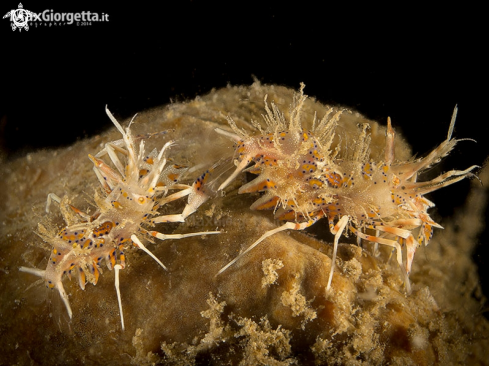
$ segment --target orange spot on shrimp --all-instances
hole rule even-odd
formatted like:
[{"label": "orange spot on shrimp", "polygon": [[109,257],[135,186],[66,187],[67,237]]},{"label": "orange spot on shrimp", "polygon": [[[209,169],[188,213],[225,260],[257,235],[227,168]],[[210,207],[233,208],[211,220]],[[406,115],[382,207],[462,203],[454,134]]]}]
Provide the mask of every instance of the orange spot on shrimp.
[{"label": "orange spot on shrimp", "polygon": [[97,236],[99,237],[104,235],[108,235],[112,229],[115,225],[113,222],[108,221],[106,222],[105,222],[97,228],[93,229],[93,233],[94,237]]},{"label": "orange spot on shrimp", "polygon": [[346,176],[343,180],[343,187],[350,187],[354,185],[353,181],[351,176],[347,177]]},{"label": "orange spot on shrimp", "polygon": [[402,201],[400,196],[395,194],[392,191],[391,194],[391,198],[392,202],[398,205],[402,204]]},{"label": "orange spot on shrimp", "polygon": [[120,263],[123,269],[124,267],[125,269],[125,255],[121,252],[119,257],[120,259]]},{"label": "orange spot on shrimp", "polygon": [[276,217],[276,219],[281,220],[287,221],[294,220],[296,217],[296,212],[293,210],[289,210],[280,215]]},{"label": "orange spot on shrimp", "polygon": [[319,150],[313,150],[313,154],[312,155],[318,160],[322,159],[322,157],[318,151]]},{"label": "orange spot on shrimp", "polygon": [[278,164],[277,160],[270,157],[265,157],[263,163],[267,166],[277,166]]},{"label": "orange spot on shrimp", "polygon": [[83,212],[75,207],[71,205],[69,205],[71,209],[75,212],[79,214],[83,214]]},{"label": "orange spot on shrimp", "polygon": [[313,220],[316,221],[321,218],[325,216],[325,214],[322,210],[320,211],[315,211],[311,212],[308,214],[311,219],[315,219]]},{"label": "orange spot on shrimp", "polygon": [[80,288],[85,289],[86,277],[86,276],[82,268],[80,266],[79,271],[79,284]]},{"label": "orange spot on shrimp", "polygon": [[171,181],[176,182],[178,180],[179,174],[174,173],[170,173],[169,175],[168,173],[168,177]]},{"label": "orange spot on shrimp", "polygon": [[312,202],[317,205],[319,205],[324,204],[325,200],[324,198],[317,197],[313,199]]},{"label": "orange spot on shrimp", "polygon": [[317,167],[315,164],[304,164],[301,166],[303,174],[304,173],[312,173],[316,171]]},{"label": "orange spot on shrimp", "polygon": [[266,210],[274,208],[277,204],[279,199],[279,197],[275,196],[269,200],[255,207],[254,208],[254,209],[259,210]]},{"label": "orange spot on shrimp", "polygon": [[116,249],[114,249],[109,253],[108,258],[109,261],[111,266],[110,268],[113,268],[115,266],[116,260],[115,256],[116,252]]},{"label": "orange spot on shrimp", "polygon": [[261,174],[262,170],[262,167],[258,166],[254,166],[253,168],[249,170],[249,173],[256,175],[257,175]]},{"label": "orange spot on shrimp", "polygon": [[115,202],[112,202],[113,207],[118,208],[116,209],[121,209],[124,207],[117,201],[113,201]]},{"label": "orange spot on shrimp", "polygon": [[418,235],[418,242],[421,243],[424,236],[424,240],[426,246],[427,245],[431,239],[433,234],[433,227],[430,225],[426,223],[425,222],[422,226]]},{"label": "orange spot on shrimp", "polygon": [[140,169],[139,173],[139,177],[141,178],[145,176],[147,173],[148,175],[149,170],[147,169]]},{"label": "orange spot on shrimp", "polygon": [[365,180],[370,180],[372,176],[373,171],[373,167],[371,163],[365,163],[362,168],[362,172],[361,170],[362,175]]},{"label": "orange spot on shrimp", "polygon": [[240,189],[239,192],[240,194],[243,193],[259,192],[262,191],[272,188],[276,188],[277,186],[275,182],[269,179],[263,180],[261,180],[261,179],[256,182],[252,181],[253,182],[248,183],[249,185],[241,187],[245,189]]},{"label": "orange spot on shrimp", "polygon": [[317,188],[321,188],[323,186],[323,182],[319,179],[317,179],[313,178],[315,179],[310,179],[308,182],[311,187],[317,189]]},{"label": "orange spot on shrimp", "polygon": [[380,208],[376,207],[372,209],[367,213],[367,216],[370,218],[375,218],[379,216],[378,211],[379,213],[379,209]]},{"label": "orange spot on shrimp", "polygon": [[325,177],[328,184],[333,188],[339,188],[341,185],[342,181],[342,177],[339,173],[333,172],[328,174]]},{"label": "orange spot on shrimp", "polygon": [[201,180],[197,180],[194,184],[194,188],[199,191],[199,189],[200,191],[203,185],[203,182]]}]

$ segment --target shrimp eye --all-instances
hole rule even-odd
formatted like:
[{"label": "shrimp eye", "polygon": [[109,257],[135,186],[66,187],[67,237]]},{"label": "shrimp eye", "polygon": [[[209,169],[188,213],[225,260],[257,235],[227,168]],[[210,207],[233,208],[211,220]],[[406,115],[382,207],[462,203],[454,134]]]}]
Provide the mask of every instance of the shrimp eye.
[{"label": "shrimp eye", "polygon": [[138,200],[140,204],[144,204],[145,202],[145,198],[143,197],[139,197]]}]

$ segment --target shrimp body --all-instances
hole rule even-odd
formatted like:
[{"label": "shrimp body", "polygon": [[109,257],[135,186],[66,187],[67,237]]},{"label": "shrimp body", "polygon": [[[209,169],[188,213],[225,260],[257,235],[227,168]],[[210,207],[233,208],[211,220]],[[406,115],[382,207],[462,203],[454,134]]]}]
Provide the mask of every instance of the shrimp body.
[{"label": "shrimp body", "polygon": [[[311,129],[307,130],[301,126],[301,109],[306,97],[301,86],[300,93],[295,96],[288,121],[273,103],[271,109],[266,103],[265,130],[255,123],[260,131],[258,135],[251,135],[236,127],[234,121],[228,120],[235,133],[216,131],[235,140],[235,157],[236,169],[218,189],[223,190],[242,170],[258,175],[254,179],[240,187],[239,193],[263,192],[261,196],[250,207],[255,210],[274,210],[274,218],[288,222],[271,233],[289,229],[302,230],[324,217],[328,221],[330,230],[335,236],[334,257],[339,238],[345,229],[353,233],[360,239],[393,247],[396,251],[397,262],[404,268],[406,284],[409,290],[408,278],[416,249],[422,241],[427,245],[432,235],[433,227],[442,227],[431,219],[426,210],[435,205],[422,195],[454,183],[470,175],[475,165],[463,171],[452,170],[430,181],[417,182],[418,175],[448,154],[459,140],[451,139],[456,113],[455,109],[447,139],[424,158],[405,162],[395,161],[394,150],[394,132],[389,118],[386,136],[385,158],[372,161],[369,153],[370,139],[368,123],[363,125],[354,145],[340,155],[339,147],[331,149],[341,110],[331,117],[332,110],[318,123],[314,119]],[[237,258],[221,269],[221,273],[248,251],[269,236],[268,231]],[[406,247],[406,259],[403,265],[401,245]],[[331,285],[334,264],[334,259],[327,288]]]},{"label": "shrimp body", "polygon": [[[158,216],[158,209],[166,203],[194,192],[192,186],[177,183],[179,178],[187,169],[182,166],[167,164],[166,154],[173,141],[166,142],[160,151],[154,150],[147,154],[142,138],[138,147],[128,125],[125,131],[108,110],[107,114],[122,135],[122,139],[108,143],[96,156],[88,155],[94,165],[93,169],[102,187],[103,197],[96,193],[94,198],[98,208],[93,214],[89,215],[65,202],[53,193],[48,194],[47,213],[52,200],[59,202],[65,220],[68,225],[54,237],[42,233],[43,239],[51,245],[52,249],[46,270],[23,267],[19,270],[43,277],[48,288],[58,290],[71,319],[72,312],[68,298],[63,286],[63,278],[77,275],[80,288],[84,290],[87,282],[96,285],[102,271],[103,261],[109,270],[115,269],[115,283],[120,310],[122,329],[125,329],[119,287],[119,270],[125,268],[125,246],[132,244],[148,253],[162,268],[166,269],[162,262],[147,249],[138,237],[144,236],[152,242],[155,237],[161,240],[170,239],[178,239],[190,236],[219,233],[213,232],[166,235],[148,228],[159,222],[176,222],[175,215]],[[115,169],[100,159],[107,155]],[[174,194],[166,195],[169,190],[181,190]]]}]

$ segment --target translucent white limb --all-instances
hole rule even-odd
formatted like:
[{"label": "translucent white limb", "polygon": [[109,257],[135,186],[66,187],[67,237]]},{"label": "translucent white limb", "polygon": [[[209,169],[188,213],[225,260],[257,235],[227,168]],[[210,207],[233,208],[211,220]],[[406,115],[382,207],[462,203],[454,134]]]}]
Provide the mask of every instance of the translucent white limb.
[{"label": "translucent white limb", "polygon": [[[76,214],[80,216],[83,220],[88,221],[90,220],[90,215],[85,214],[85,213],[68,203],[68,199],[66,197],[62,199],[54,193],[49,193],[47,197],[46,209],[46,213],[50,214],[50,208],[52,201],[57,202],[60,207],[60,210],[64,220],[69,225],[74,222],[79,222],[65,209],[68,205]],[[64,200],[63,204],[60,203]]]},{"label": "translucent white limb", "polygon": [[115,277],[115,285],[118,301],[119,308],[121,321],[122,330],[124,331],[125,330],[123,313],[122,309],[121,296],[120,291],[119,272],[122,268],[123,267],[119,264],[114,265]]},{"label": "translucent white limb", "polygon": [[357,246],[361,247],[362,245],[361,238],[357,236]]},{"label": "translucent white limb", "polygon": [[163,187],[155,187],[154,191],[164,191],[164,195],[165,194],[167,193],[169,189],[181,189],[185,191],[186,192],[178,192],[158,200],[157,205],[155,205],[153,209],[156,210],[168,203],[183,197],[187,195],[191,192],[191,186],[180,184],[176,184],[170,187],[165,186]]},{"label": "translucent white limb", "polygon": [[61,198],[54,193],[49,193],[47,197],[46,212],[46,213],[50,213],[50,212],[49,208],[52,202],[53,201],[57,202],[59,205],[61,201]]},{"label": "translucent white limb", "polygon": [[[227,178],[225,182],[222,183],[218,189],[218,191],[223,190],[245,167],[252,161],[249,159],[245,159],[240,162],[240,163],[232,174],[232,175]],[[239,135],[223,130],[219,128],[216,128],[215,131],[220,134],[225,136],[237,142],[242,140],[242,139]],[[228,119],[232,128],[234,124],[234,126],[237,130],[237,128],[232,119]]]},{"label": "translucent white limb", "polygon": [[139,162],[143,161],[143,160],[145,153],[145,145],[144,140],[141,140],[140,143],[138,153],[137,161]]},{"label": "translucent white limb", "polygon": [[151,219],[151,222],[156,223],[176,222],[185,222],[185,219],[182,214],[176,214],[172,215],[169,215],[161,216]]},{"label": "translucent white limb", "polygon": [[[405,185],[406,190],[413,186],[416,193],[423,195],[455,183],[469,176],[475,176],[471,172],[473,169],[480,168],[480,166],[474,165],[462,171],[456,170],[452,170],[441,175],[431,181],[414,183],[411,185]],[[454,176],[457,178],[448,179]]]},{"label": "translucent white limb", "polygon": [[[396,219],[396,220],[388,222],[389,227],[390,226],[394,226],[407,227],[411,226],[412,227],[417,227],[421,225],[422,225],[423,221],[420,219]],[[433,224],[437,224],[435,223],[433,222]]]},{"label": "translucent white limb", "polygon": [[[118,139],[120,140],[117,140],[110,142],[110,144],[114,150],[121,153],[126,156],[128,155],[127,150],[126,150],[121,146],[125,146],[124,140],[122,139]],[[107,153],[105,146],[104,148],[95,155],[98,158],[105,156]]]},{"label": "translucent white limb", "polygon": [[71,320],[72,317],[72,311],[70,306],[68,297],[65,291],[61,281],[60,281],[56,284],[56,288],[57,288],[64,303],[68,313],[68,314]]},{"label": "translucent white limb", "polygon": [[169,141],[164,145],[159,154],[157,158],[159,162],[157,168],[152,171],[153,177],[152,181],[150,183],[150,188],[154,188],[156,185],[158,181],[160,175],[163,169],[166,164],[166,159],[162,157],[164,153],[173,143],[173,141]]},{"label": "translucent white limb", "polygon": [[[425,170],[434,164],[440,161],[440,159],[447,155],[453,148],[458,142],[466,140],[476,142],[475,140],[468,138],[459,139],[455,140],[451,140],[454,129],[456,118],[457,112],[458,110],[456,105],[452,116],[446,140],[444,141],[427,156],[412,163],[408,163],[404,164],[409,167],[409,171],[404,171],[404,179],[409,179],[413,175],[424,170]],[[454,183],[459,180],[464,178],[457,178],[459,179],[452,182],[444,185],[443,186]],[[417,180],[415,178],[411,181],[415,182]]]},{"label": "translucent white limb", "polygon": [[316,221],[309,221],[304,223],[298,224],[290,222],[286,223],[279,227],[268,231],[243,252],[241,253],[234,259],[221,269],[216,275],[217,276],[222,273],[247,253],[254,248],[259,244],[265,239],[279,232],[291,229],[296,230],[302,230],[312,225]]},{"label": "translucent white limb", "polygon": [[168,270],[158,258],[146,248],[138,238],[133,234],[131,237],[132,242],[133,240],[134,245],[146,252],[149,255],[164,269],[168,271]]},{"label": "translucent white limb", "polygon": [[458,109],[457,105],[455,105],[451,120],[450,127],[449,125],[449,130],[447,136],[447,140],[450,140],[452,136],[456,119],[457,113],[458,113]]},{"label": "translucent white limb", "polygon": [[242,172],[251,161],[251,159],[243,159],[236,168],[236,170],[222,183],[218,189],[218,191],[222,190],[225,188]]},{"label": "translucent white limb", "polygon": [[[159,204],[162,205],[167,203],[178,199],[186,196],[190,194],[192,190],[192,187],[190,186],[186,186],[187,188],[183,190],[176,193],[170,195],[159,200]],[[170,187],[173,188],[173,187],[174,186]]]},{"label": "translucent white limb", "polygon": [[150,231],[149,234],[161,240],[174,239],[180,239],[188,237],[198,236],[212,234],[221,234],[221,232],[219,231],[215,231],[199,232],[183,234],[164,234],[154,231]]},{"label": "translucent white limb", "polygon": [[36,268],[32,268],[21,266],[20,268],[19,266],[19,271],[20,271],[28,273],[44,278],[45,272],[45,270],[41,270]]},{"label": "translucent white limb", "polygon": [[126,134],[122,127],[115,118],[109,110],[107,106],[107,104],[105,110],[107,114],[113,123],[122,135],[125,136]]},{"label": "translucent white limb", "polygon": [[413,263],[415,253],[420,244],[419,243],[413,236],[411,233],[408,238],[406,240],[406,273],[409,277],[409,275],[411,271],[412,261]]},{"label": "translucent white limb", "polygon": [[333,255],[331,259],[331,265],[330,272],[326,289],[327,292],[330,289],[334,271],[337,252],[337,250],[339,239],[343,233],[344,230],[349,221],[349,216],[345,215],[338,222],[331,231],[335,236],[334,241],[333,251]]},{"label": "translucent white limb", "polygon": [[[67,295],[62,284],[61,280],[60,280],[55,283],[55,287],[57,288],[60,295],[64,303],[68,313],[68,314],[71,320],[72,317],[72,310],[70,306],[69,300]],[[22,265],[20,268],[19,266],[19,271],[26,272],[42,278],[45,279],[45,275],[46,271],[35,268],[23,267]]]},{"label": "translucent white limb", "polygon": [[121,182],[122,177],[102,160],[95,157],[90,154],[88,154],[89,159],[93,162],[94,166],[94,171],[102,185],[104,188],[108,184],[111,190],[112,190],[115,185]]},{"label": "translucent white limb", "polygon": [[[404,282],[406,287],[407,293],[411,293],[411,288],[409,278],[409,274],[410,268],[414,254],[416,249],[419,245],[417,241],[410,235],[407,240],[407,244],[408,256],[406,263],[406,269],[402,263],[402,250],[400,244],[396,240],[392,240],[383,238],[376,236],[368,235],[361,232],[350,226],[350,230],[363,239],[371,242],[380,244],[390,246],[396,249],[396,258],[404,277]],[[385,230],[383,232],[389,232]]]},{"label": "translucent white limb", "polygon": [[240,141],[241,139],[241,137],[235,134],[224,130],[219,128],[215,128],[215,131],[220,134],[229,138],[235,141]]},{"label": "translucent white limb", "polygon": [[162,188],[167,190],[180,189],[182,190],[187,189],[192,187],[191,185],[185,184],[180,184],[176,183],[178,184],[172,184],[171,186],[161,187],[155,187],[155,190],[159,190]]},{"label": "translucent white limb", "polygon": [[378,243],[384,245],[390,246],[396,249],[396,256],[398,264],[402,267],[402,250],[400,244],[395,240],[387,239],[375,236],[365,234],[356,229],[350,226],[350,230],[355,233],[355,235],[359,236],[363,239],[374,243]]},{"label": "translucent white limb", "polygon": [[72,210],[86,221],[90,221],[91,216],[87,214],[82,211],[71,205],[69,205]]},{"label": "translucent white limb", "polygon": [[126,175],[125,174],[123,165],[117,156],[114,149],[112,144],[110,143],[106,143],[105,145],[105,149],[107,152],[109,156],[109,157],[116,167],[121,175],[122,176]]},{"label": "translucent white limb", "polygon": [[406,289],[407,294],[410,294],[412,290],[410,283],[409,276],[404,267],[401,266],[401,271],[403,275],[404,279],[404,282]]},{"label": "translucent white limb", "polygon": [[110,186],[106,180],[104,178],[97,167],[94,166],[93,169],[100,183],[106,192],[111,192],[113,188],[113,186]]},{"label": "translucent white limb", "polygon": [[386,138],[385,157],[385,161],[388,166],[389,166],[394,162],[395,154],[395,146],[394,142],[395,138],[395,133],[393,127],[392,129],[391,121],[390,117],[388,117],[387,122]]},{"label": "translucent white limb", "polygon": [[127,166],[128,175],[132,178],[136,177],[139,172],[137,168],[137,163],[135,155],[134,144],[131,136],[129,127],[133,121],[136,115],[133,117],[125,131],[108,109],[106,105],[105,109],[107,114],[113,123],[122,135],[125,144],[127,148],[128,157]]},{"label": "translucent white limb", "polygon": [[[397,236],[406,239],[412,235],[410,231],[405,229],[397,228],[389,226],[377,225],[373,227],[375,230],[384,232],[396,235]],[[380,235],[376,234],[377,238]]]},{"label": "translucent white limb", "polygon": [[206,202],[210,198],[206,194],[201,191],[196,191],[193,186],[187,190],[175,193],[175,194],[167,197],[167,199],[173,196],[174,197],[179,198],[184,196],[189,195],[188,203],[183,210],[182,214],[178,214],[161,216],[152,219],[152,223],[169,222],[184,222],[186,218],[196,211],[202,204]]},{"label": "translucent white limb", "polygon": [[[380,254],[379,247],[379,243],[374,243],[373,253],[374,257],[378,257]],[[375,232],[375,236],[380,236],[380,234],[379,230],[376,230]],[[361,240],[360,236],[359,238],[358,236],[357,238]]]}]

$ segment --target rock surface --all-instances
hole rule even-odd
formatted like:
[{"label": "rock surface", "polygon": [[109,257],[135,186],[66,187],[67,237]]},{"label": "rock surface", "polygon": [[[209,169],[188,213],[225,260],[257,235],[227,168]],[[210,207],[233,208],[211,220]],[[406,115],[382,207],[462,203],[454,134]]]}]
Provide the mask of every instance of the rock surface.
[{"label": "rock surface", "polygon": [[[158,229],[165,233],[184,233],[219,229],[223,234],[159,242],[148,247],[169,268],[167,273],[145,254],[133,247],[126,252],[127,266],[121,273],[121,290],[126,329],[121,330],[113,273],[105,269],[97,286],[88,285],[83,292],[75,281],[64,281],[74,314],[71,322],[57,292],[48,290],[32,275],[17,271],[20,266],[45,268],[49,248],[36,234],[39,222],[54,233],[65,225],[53,204],[50,215],[45,214],[46,196],[52,192],[67,197],[73,205],[85,211],[93,208],[93,196],[98,183],[86,154],[99,152],[104,143],[120,138],[114,127],[105,133],[58,150],[41,151],[1,164],[0,203],[0,270],[0,364],[118,364],[286,365],[293,364],[400,364],[405,365],[488,364],[485,352],[489,347],[489,323],[480,313],[482,295],[478,286],[477,272],[470,256],[478,233],[482,230],[486,191],[475,184],[464,212],[444,224],[445,230],[437,230],[429,246],[418,250],[411,275],[413,291],[409,296],[404,293],[401,275],[396,262],[384,254],[377,257],[353,244],[341,244],[331,291],[325,292],[331,261],[331,235],[322,221],[312,226],[311,233],[285,232],[270,237],[217,277],[221,268],[266,231],[276,226],[270,212],[254,212],[248,209],[257,196],[237,195],[238,180],[223,197],[211,199],[183,224],[159,225]],[[232,143],[213,131],[218,126],[225,128],[228,114],[243,128],[248,128],[250,119],[261,120],[265,94],[285,111],[292,100],[293,90],[255,84],[250,87],[231,87],[213,92],[194,101],[151,110],[138,115],[132,129],[141,134],[169,129],[176,131],[150,139],[149,143],[159,146],[170,138],[177,141],[170,154],[175,162],[204,167],[232,154]],[[385,127],[352,112],[343,114],[338,131],[340,144],[351,143],[358,134],[358,123],[370,122],[372,135],[371,156],[383,155]],[[306,104],[307,114],[322,116],[327,108],[309,98]],[[398,137],[396,156],[406,160],[411,154],[406,143]],[[165,213],[180,213],[186,201],[181,200],[165,207]],[[489,185],[489,171],[486,167],[479,177]]]}]

